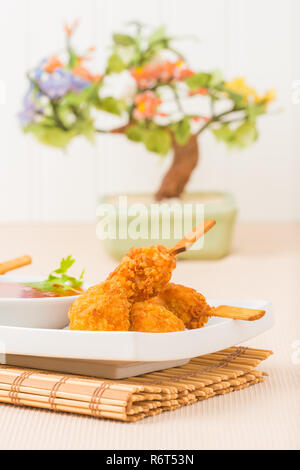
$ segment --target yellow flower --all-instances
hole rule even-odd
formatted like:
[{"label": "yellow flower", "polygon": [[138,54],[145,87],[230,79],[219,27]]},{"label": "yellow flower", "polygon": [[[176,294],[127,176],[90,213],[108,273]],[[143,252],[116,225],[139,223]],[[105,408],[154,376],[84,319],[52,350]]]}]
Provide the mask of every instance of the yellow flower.
[{"label": "yellow flower", "polygon": [[269,89],[264,95],[260,97],[257,97],[260,99],[256,102],[261,103],[267,104],[270,103],[272,101],[274,101],[276,97],[276,90],[274,89]]},{"label": "yellow flower", "polygon": [[138,74],[142,74],[143,70],[143,67],[142,66],[138,66],[135,70],[136,73]]},{"label": "yellow flower", "polygon": [[247,85],[244,77],[238,77],[230,81],[225,83],[225,87],[229,90],[242,96],[242,104],[245,105],[250,101],[254,102],[256,104],[261,104],[259,103],[267,104],[275,99],[275,90],[273,89],[267,91],[264,96],[259,96],[255,90],[255,89]]},{"label": "yellow flower", "polygon": [[247,85],[244,77],[238,77],[230,81],[225,83],[225,88],[226,88],[231,91],[240,95],[243,97],[242,103],[246,105],[250,98],[251,99],[256,102],[258,98],[258,96],[255,90]]}]

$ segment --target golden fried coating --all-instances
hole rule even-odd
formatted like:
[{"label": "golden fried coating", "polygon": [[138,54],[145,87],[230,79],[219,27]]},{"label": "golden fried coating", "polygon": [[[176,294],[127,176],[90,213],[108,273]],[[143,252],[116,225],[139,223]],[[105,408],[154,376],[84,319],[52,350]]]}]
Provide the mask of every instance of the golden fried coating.
[{"label": "golden fried coating", "polygon": [[193,289],[182,285],[177,285],[173,283],[169,283],[160,293],[155,299],[151,299],[151,301],[162,305],[172,312],[182,320],[186,327],[186,328],[191,329],[199,328],[203,327],[210,317],[210,306],[208,305],[204,296]]},{"label": "golden fried coating", "polygon": [[173,269],[176,267],[176,259],[174,255],[170,254],[167,248],[161,245],[140,248],[133,248],[126,254],[117,268],[109,275],[108,280],[113,280],[121,286],[119,287],[126,290],[128,300],[133,303],[145,300],[158,294],[170,280]]},{"label": "golden fried coating", "polygon": [[153,304],[149,300],[145,302],[138,302],[133,305],[130,314],[130,330],[142,332],[163,333],[169,332],[182,331],[185,329],[184,323],[175,315],[164,307],[155,303]]},{"label": "golden fried coating", "polygon": [[168,250],[163,246],[152,246],[144,248],[131,249],[129,253],[124,257],[120,264],[113,273],[111,273],[106,281],[89,289],[74,302],[69,311],[70,325],[70,329],[77,330],[95,330],[118,331],[128,331],[130,326],[129,321],[129,314],[131,303],[144,300],[156,295],[170,280],[172,271],[176,265],[176,260],[174,255],[169,254]]},{"label": "golden fried coating", "polygon": [[120,290],[119,286],[111,281],[106,281],[90,288],[74,301],[69,310],[70,329],[75,330],[97,330],[112,331],[128,331],[130,326],[129,319],[130,304],[127,299],[125,291]]}]

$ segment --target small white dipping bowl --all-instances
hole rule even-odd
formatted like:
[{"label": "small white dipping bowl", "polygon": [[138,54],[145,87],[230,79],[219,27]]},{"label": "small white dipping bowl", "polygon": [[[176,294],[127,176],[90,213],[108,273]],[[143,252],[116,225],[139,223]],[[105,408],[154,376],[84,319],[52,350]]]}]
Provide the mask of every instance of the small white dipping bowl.
[{"label": "small white dipping bowl", "polygon": [[[79,295],[75,296],[57,297],[29,298],[0,298],[0,326],[8,326],[34,328],[57,329],[61,329],[67,326],[69,322],[68,317],[68,311],[71,305]],[[19,283],[34,282],[44,280],[44,278],[30,277],[20,277],[8,275],[0,275],[0,282],[15,282]]]}]

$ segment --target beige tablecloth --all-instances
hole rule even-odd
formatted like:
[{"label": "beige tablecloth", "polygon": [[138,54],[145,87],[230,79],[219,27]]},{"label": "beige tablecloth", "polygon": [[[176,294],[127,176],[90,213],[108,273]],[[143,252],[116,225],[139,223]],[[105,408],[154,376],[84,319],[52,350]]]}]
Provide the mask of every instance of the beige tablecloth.
[{"label": "beige tablecloth", "polygon": [[[300,300],[299,296],[300,262],[300,224],[242,224],[237,227],[233,253],[226,258],[215,262],[180,262],[174,274],[174,280],[196,288],[210,298],[264,298],[272,301],[277,319],[275,328],[248,342],[250,346],[275,350],[275,355],[264,363],[263,367],[270,375],[266,382],[243,391],[212,399],[136,423],[129,424],[34,409],[0,405],[0,449],[246,449],[276,449],[300,448],[300,366],[293,361],[293,342],[300,340]],[[27,253],[32,254],[35,263],[31,266],[20,270],[20,274],[47,274],[50,268],[54,267],[61,257],[70,253],[75,257],[78,270],[84,265],[87,270],[87,280],[91,282],[101,281],[116,264],[102,250],[100,242],[96,240],[94,225],[43,225],[27,226],[0,226],[1,241],[0,250],[0,260]]]}]

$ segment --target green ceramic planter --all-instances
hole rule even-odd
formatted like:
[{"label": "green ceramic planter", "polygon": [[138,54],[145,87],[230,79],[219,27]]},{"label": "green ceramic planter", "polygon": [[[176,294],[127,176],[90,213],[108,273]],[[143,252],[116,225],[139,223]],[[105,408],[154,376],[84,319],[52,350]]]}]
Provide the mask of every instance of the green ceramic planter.
[{"label": "green ceramic planter", "polygon": [[[231,194],[222,192],[212,191],[210,192],[188,193],[185,197],[183,203],[189,204],[191,208],[188,217],[190,218],[189,223],[192,227],[196,225],[196,204],[203,204],[205,219],[215,219],[217,223],[213,229],[205,235],[202,249],[192,250],[180,255],[180,259],[210,260],[219,259],[227,255],[230,250],[234,226],[237,213],[237,209],[235,201]],[[124,225],[124,215],[126,215],[127,228],[135,217],[130,214],[130,208],[133,204],[140,203],[144,204],[146,208],[150,207],[151,201],[150,196],[144,194],[128,195],[128,209],[126,214],[124,214],[124,208],[120,209],[118,202],[118,195],[114,196],[108,196],[102,199],[99,205],[100,212],[108,204],[112,205],[115,211],[116,229],[116,237],[104,239],[102,242],[107,252],[113,257],[118,260],[133,246],[138,247],[156,244],[162,244],[170,248],[180,239],[174,235],[175,222],[178,222],[178,216],[171,213],[170,220],[170,237],[167,239],[160,237],[151,238],[151,220],[149,212],[138,218],[143,225],[148,227],[148,233],[146,237],[142,238],[129,237],[126,229],[126,236],[119,236],[119,229],[121,218]],[[158,224],[161,232],[164,215],[160,214]],[[103,216],[98,218],[103,221]]]}]

